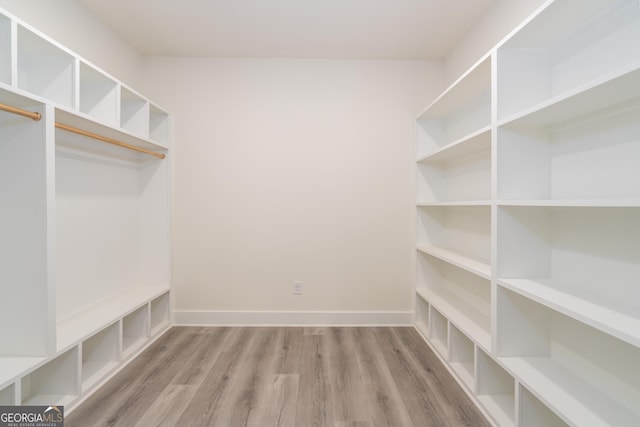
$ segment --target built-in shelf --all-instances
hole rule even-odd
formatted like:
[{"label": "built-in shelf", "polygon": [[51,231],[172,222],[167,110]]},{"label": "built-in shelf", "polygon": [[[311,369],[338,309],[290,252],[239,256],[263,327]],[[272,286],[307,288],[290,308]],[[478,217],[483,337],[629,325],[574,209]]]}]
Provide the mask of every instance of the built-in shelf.
[{"label": "built-in shelf", "polygon": [[507,371],[482,350],[476,351],[476,393],[480,401],[500,426],[515,426],[515,380]]},{"label": "built-in shelf", "polygon": [[640,416],[637,403],[640,398],[640,375],[637,369],[637,362],[640,357],[640,348],[629,344],[507,289],[498,289],[498,330],[499,338],[497,352],[501,362],[520,379],[521,383],[537,395],[548,396],[550,407],[571,425],[616,426],[635,425]]},{"label": "built-in shelf", "polygon": [[98,121],[113,126],[117,126],[118,102],[118,83],[86,63],[82,62],[80,64],[79,91],[79,111],[94,118]]},{"label": "built-in shelf", "polygon": [[459,328],[474,339],[480,346],[489,351],[491,347],[490,325],[491,303],[491,281],[443,261],[425,254],[418,254],[418,279],[416,291],[419,297],[428,302],[430,306],[435,307]]},{"label": "built-in shelf", "polygon": [[450,323],[449,330],[449,362],[451,367],[470,391],[474,391],[475,379],[475,347],[473,341],[470,339],[455,326]]},{"label": "built-in shelf", "polygon": [[481,130],[485,130],[491,121],[491,96],[490,92],[491,76],[491,60],[487,55],[467,73],[454,83],[439,97],[429,105],[419,117],[417,123],[417,157],[422,158],[438,152],[450,145],[455,145],[464,140],[473,139]]},{"label": "built-in shelf", "polygon": [[12,53],[11,44],[11,29],[12,23],[10,19],[0,13],[0,82],[7,84],[11,84],[12,70],[12,58],[11,51]]},{"label": "built-in shelf", "polygon": [[120,327],[119,322],[111,325],[82,342],[81,346],[82,350],[82,391],[87,390],[99,382],[117,367],[120,357]]},{"label": "built-in shelf", "polygon": [[122,321],[122,350],[123,358],[128,358],[140,349],[149,335],[148,312],[148,303],[124,317]]},{"label": "built-in shelf", "polygon": [[169,292],[167,292],[151,300],[150,305],[150,327],[151,335],[153,336],[167,328],[170,323],[170,296]]},{"label": "built-in shelf", "polygon": [[15,384],[11,384],[0,389],[0,405],[5,406],[12,406],[16,405],[15,396]]},{"label": "built-in shelf", "polygon": [[147,139],[149,135],[149,123],[150,117],[149,102],[135,93],[121,86],[120,101],[120,126],[133,134]]},{"label": "built-in shelf", "polygon": [[502,207],[498,213],[498,276],[504,285],[529,295],[557,310],[564,312],[633,344],[640,345],[639,321],[640,294],[635,282],[640,273],[640,255],[637,250],[637,237],[640,233],[640,208],[522,207]]},{"label": "built-in shelf", "polygon": [[150,105],[149,132],[149,139],[165,147],[168,147],[170,136],[169,115],[163,110],[152,104]]},{"label": "built-in shelf", "polygon": [[[500,77],[497,81],[498,107],[498,117],[502,119],[540,105],[549,104],[559,117],[572,114],[568,105],[561,107],[558,101],[569,94],[575,94],[604,81],[611,81],[613,85],[594,93],[589,103],[589,96],[571,104],[580,111],[587,105],[607,105],[612,98],[624,96],[625,87],[619,86],[615,90],[612,76],[636,67],[640,57],[640,48],[637,43],[628,42],[640,38],[640,6],[636,0],[585,0],[581,1],[555,1],[521,30],[497,49],[497,69]],[[626,90],[631,97],[638,87],[627,81]],[[552,111],[548,110],[548,117],[552,117]]]},{"label": "built-in shelf", "polygon": [[518,392],[519,408],[519,426],[524,427],[569,427],[569,425],[553,412],[532,393],[520,384]]},{"label": "built-in shelf", "polygon": [[18,74],[17,83],[19,88],[66,107],[75,108],[75,69],[76,59],[69,53],[22,26],[18,24],[17,37],[17,66]]},{"label": "built-in shelf", "polygon": [[577,199],[576,204],[582,200],[596,204],[621,204],[625,202],[636,205],[640,197],[640,172],[636,160],[640,144],[640,124],[637,119],[640,114],[640,97],[629,102],[614,105],[569,122],[564,122],[552,126],[538,125],[534,127],[517,123],[498,129],[498,176],[498,198],[504,200],[523,198],[550,202]]},{"label": "built-in shelf", "polygon": [[448,356],[448,321],[441,313],[432,306],[430,306],[429,327],[429,334],[430,340],[433,346],[444,359],[446,360]]},{"label": "built-in shelf", "polygon": [[[159,295],[166,295],[167,287],[140,286],[125,291],[101,302],[88,307],[84,310],[59,321],[57,326],[58,334],[58,348],[61,350],[73,345],[94,334],[105,325],[113,323],[126,314],[137,308],[146,305],[148,301]],[[158,323],[158,327],[164,326]]]},{"label": "built-in shelf", "polygon": [[[169,162],[164,160],[171,142],[169,114],[90,63],[9,13],[0,9],[0,103],[8,105],[0,113],[0,280],[3,285],[0,314],[0,405],[64,405],[67,412],[105,382],[108,377],[170,327],[169,216]],[[156,153],[142,153],[134,149],[152,150]]]},{"label": "built-in shelf", "polygon": [[429,337],[429,305],[427,301],[422,298],[417,297],[416,300],[415,323],[418,329],[425,337]]},{"label": "built-in shelf", "polygon": [[80,394],[78,376],[78,349],[76,347],[61,354],[49,362],[33,371],[21,379],[21,405],[50,405],[53,403],[64,406],[72,402]]},{"label": "built-in shelf", "polygon": [[454,374],[497,425],[526,427],[593,426],[640,426],[640,375],[637,366],[640,359],[640,253],[638,245],[640,230],[640,43],[630,41],[640,40],[640,3],[636,0],[549,0],[433,101],[416,120],[416,216],[417,220],[416,309],[430,314],[426,324],[422,313],[416,316],[417,328],[438,352]]}]

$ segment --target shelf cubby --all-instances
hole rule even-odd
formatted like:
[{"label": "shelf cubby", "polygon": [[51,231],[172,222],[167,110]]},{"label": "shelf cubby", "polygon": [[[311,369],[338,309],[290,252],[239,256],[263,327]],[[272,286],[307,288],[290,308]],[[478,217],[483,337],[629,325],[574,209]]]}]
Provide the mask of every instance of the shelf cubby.
[{"label": "shelf cubby", "polygon": [[149,138],[153,141],[165,147],[167,147],[170,138],[169,115],[164,111],[151,103],[150,107],[149,128]]},{"label": "shelf cubby", "polygon": [[115,81],[86,63],[81,62],[79,72],[79,108],[80,112],[88,115],[105,124],[114,126],[118,125],[117,115],[118,111],[117,106],[118,85]]},{"label": "shelf cubby", "polygon": [[640,253],[638,249],[638,237],[640,233],[640,208],[599,207],[595,208],[569,207],[501,207],[498,212],[498,253],[497,274],[501,285],[530,296],[543,304],[563,312],[632,344],[640,346],[640,288],[635,284],[640,274]]},{"label": "shelf cubby", "polygon": [[78,376],[79,376],[78,349],[75,347],[57,356],[47,363],[21,378],[21,405],[66,405],[73,401],[80,394]]},{"label": "shelf cubby", "polygon": [[170,324],[170,296],[168,292],[157,297],[150,302],[150,328],[152,336],[165,329]]},{"label": "shelf cubby", "polygon": [[99,382],[111,372],[118,365],[120,353],[120,331],[118,323],[114,323],[101,331],[82,342],[82,390],[86,391]]},{"label": "shelf cubby", "polygon": [[121,86],[120,97],[120,127],[135,135],[145,138],[149,138],[150,106],[148,101],[131,91]]},{"label": "shelf cubby", "polygon": [[11,47],[12,43],[11,38],[11,33],[12,21],[7,17],[1,14],[0,15],[0,82],[10,85],[12,82],[12,51]]},{"label": "shelf cubby", "polygon": [[487,279],[426,254],[418,253],[417,293],[431,305],[441,312],[453,323],[459,328],[474,339],[480,346],[489,351],[491,343],[490,327],[491,305],[491,282]]},{"label": "shelf cubby", "polygon": [[579,1],[555,1],[497,49],[498,96],[497,100],[498,118],[501,119],[562,95],[590,85],[640,61],[640,45],[628,41],[640,39],[640,4],[635,0],[591,0]]},{"label": "shelf cubby", "polygon": [[17,36],[17,63],[18,75],[17,83],[19,88],[63,106],[70,108],[76,108],[75,101],[75,70],[76,58],[28,29],[18,25]]},{"label": "shelf cubby", "polygon": [[123,359],[127,358],[140,349],[149,335],[148,314],[148,304],[145,305],[137,309],[123,318],[122,321],[122,349]]},{"label": "shelf cubby", "polygon": [[419,159],[417,166],[417,202],[485,201],[491,200],[491,134],[486,130],[448,149],[441,150],[432,155]]},{"label": "shelf cubby", "polygon": [[15,384],[11,383],[0,390],[0,405],[5,406],[12,406],[16,405],[15,398]]},{"label": "shelf cubby", "polygon": [[640,154],[640,124],[637,119],[640,114],[640,97],[569,121],[549,126],[532,127],[527,125],[519,125],[518,121],[498,129],[498,198],[502,201],[546,201],[560,203],[568,203],[585,201],[594,205],[619,204],[638,204],[640,200],[640,171],[636,160]]},{"label": "shelf cubby", "polygon": [[[43,139],[46,129],[46,120],[36,121],[0,110],[0,212],[0,282],[2,286],[2,297],[0,306],[0,383],[16,369],[30,366],[33,357],[46,356],[52,348],[51,312],[48,303],[50,272],[47,251],[50,234],[49,228],[52,222],[48,216],[48,208],[51,202],[51,186],[47,184],[49,165],[47,158],[48,149]],[[45,105],[31,99],[0,89],[0,102],[13,106],[45,115]]]},{"label": "shelf cubby", "polygon": [[507,289],[498,288],[497,347],[496,351],[500,361],[520,379],[520,383],[539,396],[547,396],[550,400],[546,404],[571,425],[610,426],[626,426],[637,425],[640,415],[637,403],[640,398],[640,372],[637,368],[637,362],[640,358],[640,348],[632,345]]},{"label": "shelf cubby", "polygon": [[[418,210],[418,247],[426,252],[450,262],[446,254],[451,253],[454,259],[458,255],[460,266],[484,277],[489,275],[491,232],[491,211],[490,206],[420,206]],[[444,251],[443,256],[438,256],[438,250]]]},{"label": "shelf cubby", "polygon": [[552,411],[525,387],[519,384],[518,394],[519,406],[519,427],[569,427],[569,425],[565,422]]},{"label": "shelf cubby", "polygon": [[489,413],[496,421],[499,426],[515,426],[515,382],[514,377],[482,350],[476,351],[476,394],[483,405]]},{"label": "shelf cubby", "polygon": [[432,306],[430,306],[429,317],[429,334],[431,342],[436,349],[443,357],[446,360],[448,352],[448,329],[449,325],[446,317]]},{"label": "shelf cubby", "polygon": [[416,300],[415,323],[418,329],[425,337],[429,337],[429,303],[419,295],[417,295]]},{"label": "shelf cubby", "polygon": [[417,154],[418,158],[432,154],[457,141],[466,139],[490,125],[491,117],[491,64],[490,57],[485,57],[454,83],[429,105],[419,117],[417,123]]},{"label": "shelf cubby", "polygon": [[449,328],[449,362],[451,367],[466,386],[472,391],[474,390],[475,378],[474,360],[475,348],[473,341],[470,339],[456,327],[450,323]]}]

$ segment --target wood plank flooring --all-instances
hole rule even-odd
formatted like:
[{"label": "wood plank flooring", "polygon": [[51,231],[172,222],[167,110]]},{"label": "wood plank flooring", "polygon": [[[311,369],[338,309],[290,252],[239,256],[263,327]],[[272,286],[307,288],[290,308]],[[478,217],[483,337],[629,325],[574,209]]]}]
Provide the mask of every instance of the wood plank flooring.
[{"label": "wood plank flooring", "polygon": [[65,418],[65,426],[159,426],[220,427],[251,426],[260,427],[281,426],[304,427],[395,427],[490,426],[415,330],[409,327],[353,328],[332,327],[322,328],[262,327],[241,328],[229,327],[174,327]]}]

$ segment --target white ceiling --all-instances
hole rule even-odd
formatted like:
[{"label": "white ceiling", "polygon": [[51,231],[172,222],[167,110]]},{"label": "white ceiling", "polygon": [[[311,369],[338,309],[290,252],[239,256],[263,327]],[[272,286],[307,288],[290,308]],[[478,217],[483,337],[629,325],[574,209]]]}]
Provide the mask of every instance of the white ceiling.
[{"label": "white ceiling", "polygon": [[262,57],[299,58],[421,59],[442,59],[472,25],[497,0],[107,0],[79,0],[144,55],[155,56]]}]

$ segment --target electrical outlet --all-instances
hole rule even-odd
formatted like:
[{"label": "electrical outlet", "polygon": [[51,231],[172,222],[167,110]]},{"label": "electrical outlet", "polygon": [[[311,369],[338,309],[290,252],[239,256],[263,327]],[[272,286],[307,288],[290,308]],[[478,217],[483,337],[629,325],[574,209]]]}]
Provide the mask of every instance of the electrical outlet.
[{"label": "electrical outlet", "polygon": [[292,284],[292,290],[293,295],[302,295],[303,293],[303,282],[301,281],[293,281]]}]

